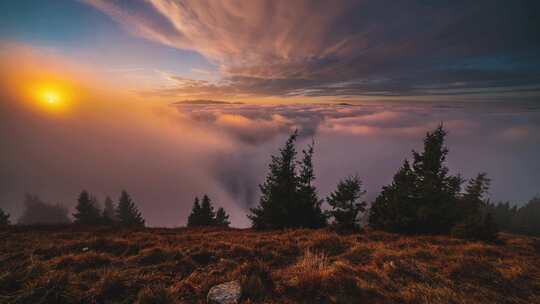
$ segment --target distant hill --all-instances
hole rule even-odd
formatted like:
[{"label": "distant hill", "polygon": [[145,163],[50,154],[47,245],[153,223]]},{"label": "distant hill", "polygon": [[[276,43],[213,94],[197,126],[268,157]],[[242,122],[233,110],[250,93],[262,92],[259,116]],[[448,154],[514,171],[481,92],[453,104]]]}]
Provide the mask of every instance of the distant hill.
[{"label": "distant hill", "polygon": [[0,233],[0,303],[206,303],[207,292],[214,285],[237,279],[243,291],[240,303],[487,303],[540,303],[540,238],[501,234],[502,244],[488,244],[455,239],[444,236],[408,236],[372,231],[348,235],[339,235],[329,230],[294,230],[259,232],[233,229],[148,229],[125,230],[110,228],[89,229],[73,227],[44,230],[28,227],[11,227]]}]

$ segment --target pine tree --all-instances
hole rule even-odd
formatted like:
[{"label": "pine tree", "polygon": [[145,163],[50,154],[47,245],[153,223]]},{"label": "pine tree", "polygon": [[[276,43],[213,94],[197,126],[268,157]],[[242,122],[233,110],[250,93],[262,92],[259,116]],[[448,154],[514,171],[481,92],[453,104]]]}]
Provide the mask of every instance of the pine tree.
[{"label": "pine tree", "polygon": [[84,189],[80,194],[78,199],[78,203],[76,207],[77,212],[73,214],[75,224],[88,225],[96,225],[100,223],[101,217],[101,212],[98,207],[96,199],[90,196],[90,194]]},{"label": "pine tree", "polygon": [[9,220],[10,214],[6,212],[1,209],[0,210],[0,227],[2,227],[10,225],[10,221]]},{"label": "pine tree", "polygon": [[463,195],[460,200],[458,206],[461,220],[452,228],[452,236],[468,239],[488,241],[493,241],[497,239],[498,228],[493,220],[492,214],[487,209],[488,204],[484,197],[489,188],[490,180],[485,173],[479,173],[476,178],[470,180]]},{"label": "pine tree", "polygon": [[25,225],[50,225],[67,224],[71,222],[68,215],[68,209],[60,204],[50,204],[44,201],[36,195],[27,194],[24,203],[24,212],[18,220],[18,224]]},{"label": "pine tree", "polygon": [[116,221],[115,208],[114,203],[111,198],[108,195],[105,199],[104,203],[104,207],[102,215],[103,222],[108,225],[112,224]]},{"label": "pine tree", "polygon": [[141,213],[136,206],[129,195],[126,191],[122,191],[116,211],[116,215],[118,222],[121,226],[130,227],[144,227],[145,221],[142,216]]},{"label": "pine tree", "polygon": [[229,227],[230,223],[229,219],[229,215],[226,213],[224,209],[220,207],[217,211],[216,214],[214,222],[214,225],[221,227]]},{"label": "pine tree", "polygon": [[392,184],[383,187],[381,194],[377,197],[370,209],[369,218],[369,224],[372,228],[397,232],[412,232],[417,230],[415,226],[416,211],[414,203],[415,187],[416,178],[409,163],[406,159],[399,171],[394,175]]},{"label": "pine tree", "polygon": [[446,132],[441,125],[432,132],[428,132],[424,140],[424,151],[420,153],[413,150],[413,163],[411,167],[407,161],[394,177],[393,184],[384,187],[382,192],[373,204],[369,222],[372,227],[393,231],[398,231],[412,233],[448,233],[453,226],[460,218],[457,206],[459,193],[463,182],[460,176],[450,176],[445,163],[448,150],[444,144]]},{"label": "pine tree", "polygon": [[424,150],[421,154],[413,150],[413,166],[417,184],[417,195],[416,199],[417,209],[416,219],[418,232],[437,233],[447,233],[455,223],[457,218],[456,209],[457,198],[463,182],[460,176],[450,176],[445,163],[448,150],[444,144],[447,133],[441,125],[432,132],[428,132],[424,141]]},{"label": "pine tree", "polygon": [[321,208],[322,201],[318,195],[315,187],[313,184],[315,177],[313,165],[314,143],[310,144],[307,150],[302,150],[303,156],[301,163],[299,161],[300,171],[298,179],[298,197],[296,206],[298,206],[297,210],[294,210],[294,216],[296,219],[296,223],[299,227],[316,228],[320,228],[327,225],[327,218]]},{"label": "pine tree", "polygon": [[205,194],[202,199],[201,206],[200,218],[201,222],[200,221],[201,226],[211,226],[214,224],[215,220],[215,214],[213,206],[212,206],[210,198]]},{"label": "pine tree", "polygon": [[533,198],[525,205],[517,210],[516,214],[513,220],[513,229],[516,233],[520,233],[530,235],[540,236],[540,196],[537,195]]},{"label": "pine tree", "polygon": [[367,192],[362,190],[362,184],[358,176],[352,176],[340,181],[337,186],[337,188],[334,192],[330,194],[327,200],[328,204],[333,208],[329,212],[330,215],[334,217],[336,228],[341,231],[352,231],[360,229],[359,222],[359,214],[365,211],[367,203],[358,201],[360,197],[364,195]]},{"label": "pine tree", "polygon": [[200,221],[201,215],[201,208],[198,197],[195,197],[195,199],[193,205],[192,210],[188,218],[187,226],[190,227],[201,226],[201,219]]},{"label": "pine tree", "polygon": [[460,211],[464,214],[460,217],[475,216],[480,215],[482,211],[486,209],[487,203],[484,198],[489,188],[490,183],[490,179],[488,178],[486,173],[479,173],[476,178],[470,180],[466,187],[465,192],[462,196],[460,203]]},{"label": "pine tree", "polygon": [[252,226],[256,229],[279,229],[294,226],[295,221],[298,220],[291,211],[291,206],[297,203],[297,186],[298,182],[297,179],[295,158],[297,153],[295,147],[295,143],[297,136],[296,130],[286,142],[284,147],[280,149],[279,155],[271,157],[271,162],[269,165],[269,172],[264,183],[260,185],[261,195],[259,205],[251,209],[248,218],[252,221]]}]

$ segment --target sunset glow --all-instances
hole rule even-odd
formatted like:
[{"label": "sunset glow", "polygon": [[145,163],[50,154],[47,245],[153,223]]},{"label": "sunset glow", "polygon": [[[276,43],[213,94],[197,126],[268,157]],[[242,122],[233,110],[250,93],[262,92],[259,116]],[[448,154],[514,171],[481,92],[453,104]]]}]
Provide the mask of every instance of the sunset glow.
[{"label": "sunset glow", "polygon": [[0,180],[6,181],[0,192],[0,201],[15,218],[22,212],[20,200],[26,192],[41,194],[72,209],[74,194],[84,188],[95,193],[99,200],[124,188],[139,199],[149,225],[172,226],[182,224],[189,210],[175,207],[191,204],[193,196],[208,193],[230,212],[233,226],[248,227],[246,214],[260,198],[259,184],[263,182],[269,158],[295,129],[299,132],[298,156],[309,143],[315,142],[316,183],[321,199],[331,192],[340,178],[358,173],[367,189],[366,201],[374,200],[412,149],[418,149],[424,134],[443,122],[449,133],[451,165],[467,179],[484,170],[492,180],[491,201],[525,202],[539,191],[540,165],[540,42],[538,1],[435,1],[355,1],[263,0],[257,1],[149,0],[117,1],[93,0],[0,1],[0,168]]},{"label": "sunset glow", "polygon": [[48,112],[52,112],[56,113],[63,112],[67,110],[69,104],[68,95],[68,89],[64,86],[60,84],[47,84],[45,85],[37,85],[31,86],[30,93],[31,91],[31,98],[33,99],[33,103],[39,108]]}]

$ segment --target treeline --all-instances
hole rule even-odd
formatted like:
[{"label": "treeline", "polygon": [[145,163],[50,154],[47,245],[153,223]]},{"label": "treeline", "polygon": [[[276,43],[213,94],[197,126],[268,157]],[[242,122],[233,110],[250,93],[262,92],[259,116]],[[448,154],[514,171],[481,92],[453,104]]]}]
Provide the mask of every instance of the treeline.
[{"label": "treeline", "polygon": [[[90,226],[105,225],[112,225],[126,227],[144,227],[145,221],[136,205],[126,191],[122,191],[117,203],[114,202],[110,197],[106,197],[103,208],[101,208],[100,204],[96,198],[84,189],[80,194],[77,201],[76,212],[72,214],[74,221],[72,222],[67,208],[59,204],[52,204],[45,202],[35,195],[26,195],[24,203],[24,211],[18,221],[18,225],[59,225],[72,223],[78,225]],[[9,215],[0,209],[0,226],[5,226],[10,224]]]},{"label": "treeline", "polygon": [[[292,228],[319,228],[330,226],[339,231],[359,231],[361,218],[367,218],[367,224],[374,229],[410,234],[450,234],[457,237],[478,240],[495,241],[499,230],[540,236],[540,197],[535,197],[521,208],[511,207],[509,203],[492,204],[485,198],[491,181],[485,172],[467,181],[458,174],[453,176],[446,164],[446,158],[449,151],[445,145],[446,132],[442,125],[426,134],[422,151],[413,151],[411,159],[406,159],[395,174],[391,183],[383,187],[381,192],[368,209],[368,203],[361,199],[366,194],[361,179],[356,175],[343,178],[332,193],[324,199],[320,198],[314,183],[316,177],[313,164],[314,141],[298,154],[296,143],[298,134],[295,130],[276,155],[272,155],[265,181],[259,186],[261,194],[259,203],[249,210],[248,216],[253,228],[260,230]],[[88,225],[117,225],[129,227],[143,227],[145,222],[139,210],[127,192],[123,190],[116,204],[107,196],[102,209],[94,196],[83,190],[79,196],[76,211],[73,215],[75,224]],[[63,206],[44,203],[36,196],[27,195],[25,202],[25,210],[18,224],[70,223],[68,212]],[[222,207],[215,211],[209,196],[205,194],[200,201],[197,196],[187,220],[187,227],[201,227],[206,226],[229,227],[229,216]],[[9,215],[0,209],[0,226],[9,224]],[[328,206],[325,211],[322,207],[324,201]]]},{"label": "treeline", "polygon": [[513,233],[540,236],[540,196],[536,196],[523,206],[518,208],[517,206],[510,206],[510,202],[494,204],[488,204],[487,207],[488,212],[492,214],[495,221],[501,230]]},{"label": "treeline", "polygon": [[312,159],[314,151],[313,142],[306,150],[302,150],[302,157],[298,160],[295,144],[297,137],[297,132],[292,134],[277,155],[272,156],[267,177],[264,183],[260,185],[261,197],[258,205],[250,210],[249,218],[256,229],[275,229],[300,227],[317,228],[329,225],[341,231],[352,231],[360,229],[360,219],[365,215],[371,228],[394,232],[413,234],[449,234],[461,238],[490,241],[496,240],[499,228],[513,232],[532,234],[538,234],[538,224],[540,220],[538,199],[534,199],[527,205],[519,209],[512,209],[503,205],[491,205],[485,197],[489,188],[490,180],[485,173],[480,173],[474,178],[467,181],[459,175],[451,175],[446,163],[446,158],[449,151],[445,145],[446,132],[442,125],[425,135],[423,151],[413,151],[411,160],[405,160],[394,176],[392,183],[383,187],[382,191],[368,209],[368,204],[360,199],[366,193],[362,188],[362,183],[358,176],[346,177],[338,183],[336,190],[325,199],[330,209],[323,211],[321,207],[324,200],[319,198],[313,183],[315,177]]},{"label": "treeline", "polygon": [[221,206],[215,213],[214,208],[211,202],[210,198],[205,194],[202,198],[202,202],[200,202],[198,197],[195,198],[191,212],[188,217],[187,222],[187,227],[202,227],[206,226],[227,227],[230,225],[229,216]]}]

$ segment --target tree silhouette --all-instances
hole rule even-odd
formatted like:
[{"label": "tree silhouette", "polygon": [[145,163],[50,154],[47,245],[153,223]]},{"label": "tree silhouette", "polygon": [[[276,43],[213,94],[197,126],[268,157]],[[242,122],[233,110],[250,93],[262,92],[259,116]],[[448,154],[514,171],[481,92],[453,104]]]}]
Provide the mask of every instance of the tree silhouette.
[{"label": "tree silhouette", "polygon": [[102,215],[103,222],[108,225],[113,224],[116,220],[115,207],[114,203],[111,198],[108,195],[105,199],[104,203],[104,207]]},{"label": "tree silhouette", "polygon": [[327,218],[321,208],[322,201],[318,195],[315,187],[313,184],[315,177],[313,165],[314,143],[310,144],[307,150],[302,150],[303,156],[302,161],[298,163],[300,167],[300,172],[298,178],[298,195],[297,204],[292,205],[298,207],[297,210],[292,210],[299,227],[316,228],[320,228],[327,225]]},{"label": "tree silhouette", "polygon": [[476,178],[470,180],[463,195],[458,202],[458,208],[461,221],[456,224],[452,229],[452,234],[457,237],[476,240],[493,241],[497,240],[497,234],[498,230],[491,213],[486,213],[487,202],[484,197],[489,188],[490,180],[485,173],[479,173]]},{"label": "tree silhouette", "polygon": [[217,226],[228,227],[230,223],[228,219],[229,217],[223,208],[219,208],[217,212],[214,212],[214,208],[211,201],[209,197],[205,194],[202,199],[202,203],[199,202],[199,198],[196,196],[193,205],[192,210],[188,218],[187,226],[190,227],[213,226]]},{"label": "tree silhouette", "polygon": [[[488,203],[486,207],[488,213],[492,213],[493,219],[497,225],[501,230],[511,232],[515,232],[515,228],[514,226],[518,210],[517,206],[511,206],[509,202],[504,202],[506,203],[502,203],[494,204]],[[537,218],[537,222],[540,222],[540,213]]]},{"label": "tree silhouette", "polygon": [[288,139],[278,155],[272,155],[269,167],[269,172],[264,183],[260,185],[261,195],[260,201],[257,207],[250,209],[251,213],[247,216],[252,222],[253,227],[257,229],[279,229],[291,226],[293,221],[290,209],[296,202],[297,197],[296,192],[297,179],[295,158],[297,153],[295,147],[295,143],[297,136],[296,130]]},{"label": "tree silhouette", "polygon": [[216,226],[225,227],[229,227],[230,223],[229,218],[229,216],[221,206],[216,212],[215,221],[214,221]]},{"label": "tree silhouette", "polygon": [[338,231],[351,231],[358,230],[360,226],[359,223],[359,213],[365,211],[367,203],[358,201],[360,197],[367,193],[361,189],[362,184],[358,176],[352,176],[340,181],[337,186],[337,189],[328,196],[327,201],[332,208],[329,213],[335,220],[335,224]]},{"label": "tree silhouette", "polygon": [[409,163],[406,159],[402,166],[394,176],[391,184],[383,187],[382,191],[370,208],[369,225],[374,228],[388,231],[401,232],[410,232],[416,230],[415,223],[416,214],[415,203],[415,186],[416,178]]},{"label": "tree silhouette", "polygon": [[91,197],[89,193],[84,189],[80,194],[78,199],[78,203],[76,207],[77,212],[73,214],[75,224],[88,225],[95,225],[100,224],[101,220],[101,212],[97,205],[97,202],[95,198]]},{"label": "tree silhouette", "polygon": [[450,176],[448,173],[448,168],[444,165],[448,151],[444,144],[445,137],[447,133],[441,125],[432,132],[428,132],[424,141],[424,150],[421,154],[413,150],[413,166],[416,177],[417,189],[417,208],[416,228],[418,232],[439,233],[444,233],[449,231],[456,221],[456,201],[463,181],[460,176]]},{"label": "tree silhouette", "polygon": [[210,198],[205,194],[202,199],[200,213],[200,225],[203,226],[210,226],[214,225],[215,219],[215,214],[213,206],[212,206]]},{"label": "tree silhouette", "polygon": [[200,204],[199,199],[200,198],[196,197],[195,198],[191,212],[188,218],[187,227],[192,227],[201,226],[201,219],[200,221],[201,215],[201,208]]},{"label": "tree silhouette", "polygon": [[[320,207],[321,203],[317,195],[316,190],[312,183],[315,178],[312,165],[313,145],[309,146],[308,150],[303,151],[303,158],[301,162],[296,161],[297,154],[295,144],[298,134],[296,130],[288,139],[277,155],[272,155],[268,174],[263,184],[259,186],[261,193],[259,205],[251,209],[248,217],[255,229],[278,229],[294,227],[301,227],[314,228],[326,225],[326,219]],[[297,165],[300,165],[299,171]]]},{"label": "tree silhouette", "polygon": [[122,191],[116,211],[116,215],[118,222],[121,226],[130,227],[144,227],[145,221],[142,216],[141,213],[136,206],[129,195],[126,191]]},{"label": "tree silhouette", "polygon": [[460,218],[456,206],[462,182],[461,176],[452,176],[448,174],[448,169],[445,165],[446,157],[448,150],[444,144],[446,133],[442,124],[432,132],[428,132],[424,140],[424,151],[420,153],[413,150],[413,161],[412,168],[407,161],[394,177],[393,183],[385,187],[373,204],[369,222],[371,226],[387,230],[414,233],[448,233],[453,226]]},{"label": "tree silhouette", "polygon": [[7,226],[10,224],[9,218],[10,216],[10,214],[1,209],[0,210],[0,227]]},{"label": "tree silhouette", "polygon": [[18,223],[22,225],[41,225],[64,224],[70,223],[70,220],[68,216],[68,209],[59,204],[53,205],[43,201],[36,195],[27,194],[24,203],[25,208],[21,217],[19,218]]},{"label": "tree silhouette", "polygon": [[534,196],[527,204],[520,208],[518,210],[513,221],[513,231],[524,234],[540,236],[540,196]]}]

